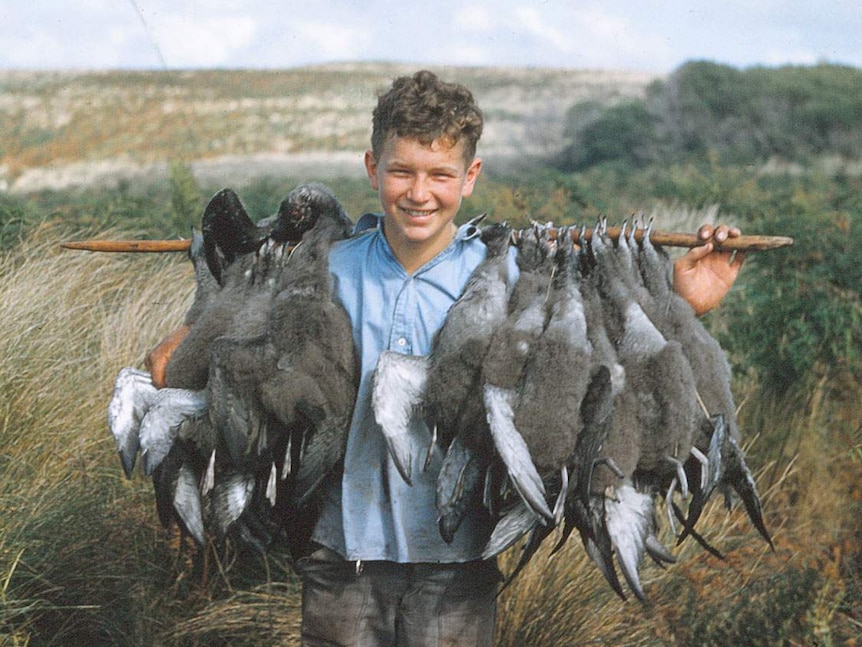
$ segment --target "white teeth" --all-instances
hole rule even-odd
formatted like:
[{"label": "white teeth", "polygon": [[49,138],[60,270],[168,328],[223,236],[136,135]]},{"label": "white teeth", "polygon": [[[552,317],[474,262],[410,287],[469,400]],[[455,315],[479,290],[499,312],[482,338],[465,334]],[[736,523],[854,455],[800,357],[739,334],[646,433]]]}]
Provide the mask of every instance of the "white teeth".
[{"label": "white teeth", "polygon": [[431,215],[434,211],[421,211],[405,209],[401,209],[405,214],[412,217],[423,217]]}]

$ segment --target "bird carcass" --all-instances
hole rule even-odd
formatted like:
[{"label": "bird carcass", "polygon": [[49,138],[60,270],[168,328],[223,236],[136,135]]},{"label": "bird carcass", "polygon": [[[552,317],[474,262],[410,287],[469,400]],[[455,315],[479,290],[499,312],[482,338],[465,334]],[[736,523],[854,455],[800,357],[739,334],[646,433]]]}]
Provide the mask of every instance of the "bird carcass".
[{"label": "bird carcass", "polygon": [[[196,235],[190,251],[198,288],[185,322],[189,332],[172,354],[166,369],[167,388],[152,395],[144,377],[125,368],[118,380],[118,393],[130,392],[129,384],[142,384],[128,407],[132,414],[113,415],[111,424],[126,467],[131,446],[129,423],[161,393],[186,394],[162,424],[157,464],[151,465],[161,521],[178,520],[199,543],[204,539],[200,528],[222,537],[230,530],[261,547],[273,539],[285,523],[297,523],[324,479],[338,472],[356,387],[356,374],[352,336],[345,311],[331,300],[327,259],[330,245],[348,235],[352,224],[328,188],[312,183],[295,188],[285,199],[276,214],[253,224],[235,193],[228,188],[215,195],[203,213],[203,236]],[[297,532],[286,531],[293,545],[308,534],[312,518]],[[112,404],[112,411],[122,411],[118,404]]]}]

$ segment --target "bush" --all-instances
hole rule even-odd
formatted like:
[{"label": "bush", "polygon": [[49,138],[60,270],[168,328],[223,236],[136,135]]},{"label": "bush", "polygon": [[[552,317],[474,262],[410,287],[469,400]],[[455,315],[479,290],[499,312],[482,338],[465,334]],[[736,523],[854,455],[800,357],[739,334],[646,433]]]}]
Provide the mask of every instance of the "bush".
[{"label": "bush", "polygon": [[813,156],[835,154],[859,159],[862,152],[862,70],[838,65],[797,66],[740,69],[705,61],[685,63],[665,80],[652,83],[644,99],[599,109],[594,103],[574,106],[568,113],[566,132],[571,141],[556,164],[564,170],[577,170],[612,160],[622,160],[636,166],[648,161],[672,162],[703,158],[712,152],[725,163],[748,164],[776,157],[786,160],[803,161]]},{"label": "bush", "polygon": [[819,381],[835,379],[845,373],[862,376],[862,271],[858,260],[858,251],[862,242],[862,202],[859,197],[862,186],[860,180],[837,182],[815,175],[808,178],[765,179],[761,182],[762,198],[759,202],[760,215],[749,213],[749,232],[788,235],[795,239],[793,247],[754,256],[749,263],[739,290],[727,303],[734,327],[726,333],[726,343],[747,348],[745,364],[756,369],[762,377],[764,386],[782,393],[793,387],[811,386]]}]

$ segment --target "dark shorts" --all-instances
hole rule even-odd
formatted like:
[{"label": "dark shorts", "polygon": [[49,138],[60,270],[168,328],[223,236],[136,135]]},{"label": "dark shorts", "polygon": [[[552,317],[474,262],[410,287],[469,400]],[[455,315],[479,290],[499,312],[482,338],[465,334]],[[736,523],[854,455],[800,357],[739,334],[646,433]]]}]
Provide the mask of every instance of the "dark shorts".
[{"label": "dark shorts", "polygon": [[348,562],[329,549],[320,548],[297,562],[297,566],[302,582],[302,646],[307,647],[492,647],[494,637],[497,594],[501,577],[494,561],[480,561],[461,564],[401,564],[389,562],[360,562]]}]

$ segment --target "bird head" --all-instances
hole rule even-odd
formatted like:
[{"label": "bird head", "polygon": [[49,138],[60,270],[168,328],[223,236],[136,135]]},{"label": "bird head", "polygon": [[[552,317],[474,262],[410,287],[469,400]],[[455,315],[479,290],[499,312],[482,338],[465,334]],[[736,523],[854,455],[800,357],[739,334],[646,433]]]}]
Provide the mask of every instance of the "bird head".
[{"label": "bird head", "polygon": [[300,241],[305,233],[320,224],[333,225],[343,230],[343,236],[347,235],[352,225],[344,210],[332,192],[324,185],[317,183],[309,183],[298,186],[289,193],[281,203],[270,235],[277,243]]}]

